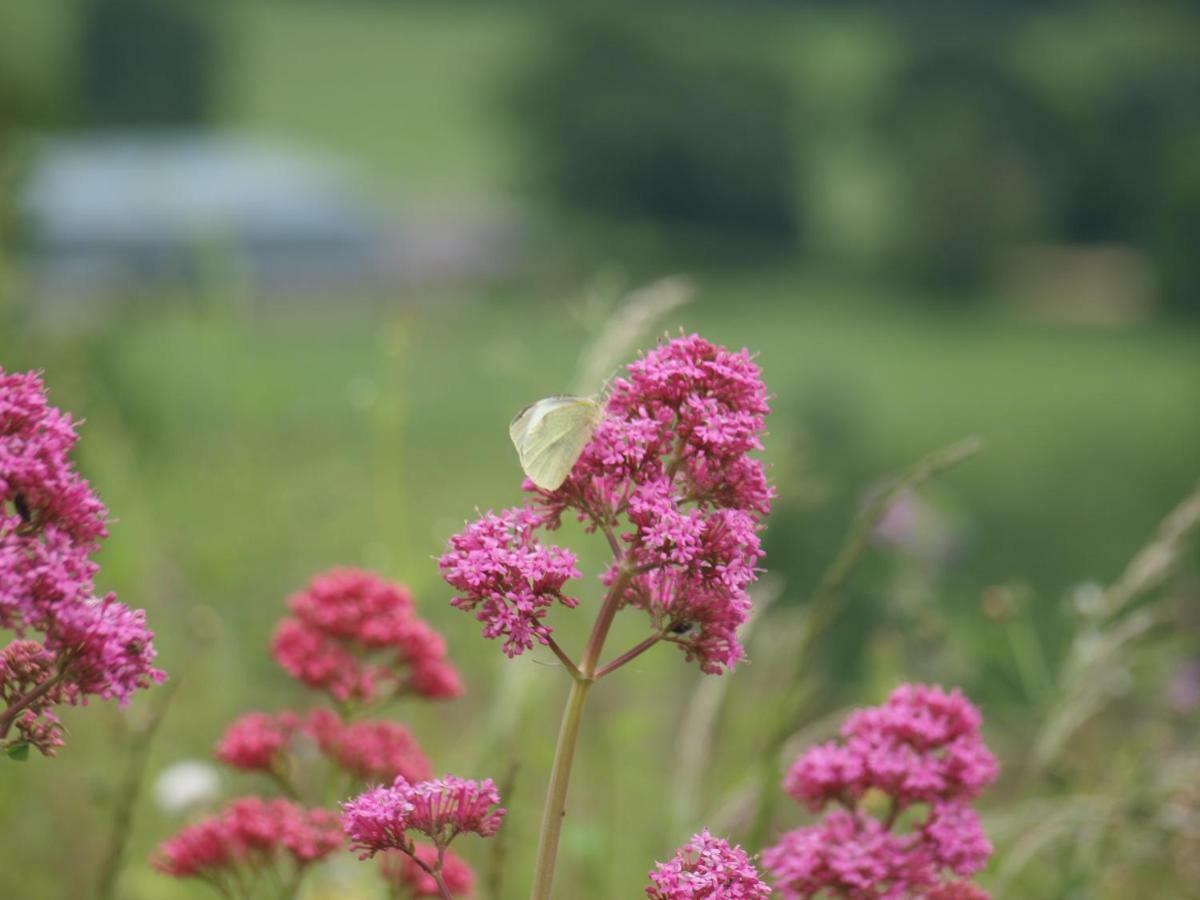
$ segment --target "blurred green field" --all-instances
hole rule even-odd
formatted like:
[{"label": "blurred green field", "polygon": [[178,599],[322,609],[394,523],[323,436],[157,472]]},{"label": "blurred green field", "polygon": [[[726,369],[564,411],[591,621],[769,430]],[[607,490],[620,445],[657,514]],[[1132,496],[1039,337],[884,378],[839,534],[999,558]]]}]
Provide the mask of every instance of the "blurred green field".
[{"label": "blurred green field", "polygon": [[[432,558],[473,511],[519,503],[519,474],[506,423],[525,402],[567,388],[592,329],[578,298],[604,249],[535,265],[533,273],[501,284],[436,289],[414,296],[307,298],[295,307],[221,292],[139,299],[94,331],[29,325],[18,310],[0,308],[0,364],[44,370],[55,403],[86,420],[78,458],[115,518],[99,582],[148,612],[164,666],[179,685],[150,757],[149,779],[174,760],[205,757],[229,720],[241,712],[310,702],[269,659],[266,645],[286,595],[334,564],[364,565],[412,585],[424,615],[445,634],[469,689],[461,702],[399,709],[442,772],[499,778],[520,759],[508,822],[507,897],[527,892],[541,800],[567,680],[544,652],[509,662],[469,617],[452,610]],[[1110,581],[1200,473],[1200,333],[1192,326],[1152,321],[1122,329],[1048,326],[986,301],[960,313],[902,292],[781,262],[721,266],[684,261],[699,295],[671,324],[757,353],[774,400],[766,453],[781,495],[766,535],[766,568],[780,577],[779,622],[797,613],[872,485],[929,451],[974,433],[986,451],[927,490],[965,532],[961,553],[927,587],[942,624],[914,650],[885,614],[900,562],[874,553],[846,593],[851,610],[815,652],[813,716],[879,698],[900,679],[924,677],[959,683],[986,708],[988,738],[1017,769],[1067,642],[1068,590],[1083,581]],[[521,141],[503,110],[505,85],[535,39],[538,21],[525,5],[256,3],[238,7],[225,123],[312,142],[361,162],[380,193],[421,207],[450,197],[467,205],[503,202],[522,192]],[[559,897],[635,897],[649,868],[706,821],[730,820],[732,836],[744,839],[751,825],[726,813],[762,765],[774,724],[761,710],[783,694],[786,652],[764,627],[751,645],[751,662],[732,679],[712,764],[689,820],[679,816],[675,730],[702,676],[668,647],[650,654],[593,693],[561,852]],[[0,822],[7,837],[0,898],[90,897],[132,731],[156,700],[150,692],[123,715],[103,703],[68,715],[69,743],[57,760],[34,759],[0,779]],[[136,900],[206,897],[206,889],[160,878],[144,863],[151,849],[179,825],[142,796],[120,895]],[[27,66],[54,91],[66,24],[54,5],[19,0]],[[1018,632],[984,616],[980,596],[998,584],[1025,598]],[[309,896],[356,897],[356,864],[347,856]],[[582,647],[586,615],[556,616],[564,647]],[[588,572],[600,569],[603,547],[567,526],[562,541],[587,548]],[[877,59],[861,59],[846,79],[871,79],[889,50],[881,37]],[[866,24],[849,18],[812,32],[814,45]],[[641,623],[630,615],[608,646],[636,641]],[[1000,811],[1016,790],[1001,785],[984,805]],[[227,776],[228,794],[263,787],[252,779]],[[487,847],[466,846],[463,855],[484,866]],[[760,15],[750,37],[779,33]],[[830,177],[854,178],[854,161]],[[801,818],[785,804],[780,824]]]}]

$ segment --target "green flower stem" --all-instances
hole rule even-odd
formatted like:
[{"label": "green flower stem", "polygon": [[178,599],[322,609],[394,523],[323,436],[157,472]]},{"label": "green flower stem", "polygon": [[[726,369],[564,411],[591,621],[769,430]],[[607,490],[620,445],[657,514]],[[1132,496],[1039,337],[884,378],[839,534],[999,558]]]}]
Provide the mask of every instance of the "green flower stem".
[{"label": "green flower stem", "polygon": [[592,630],[577,674],[572,673],[573,680],[562,720],[542,819],[534,880],[531,896],[532,900],[550,900],[557,853],[566,806],[567,792],[586,699],[596,676],[600,655],[626,588],[633,575],[630,571],[622,567],[610,588]]}]

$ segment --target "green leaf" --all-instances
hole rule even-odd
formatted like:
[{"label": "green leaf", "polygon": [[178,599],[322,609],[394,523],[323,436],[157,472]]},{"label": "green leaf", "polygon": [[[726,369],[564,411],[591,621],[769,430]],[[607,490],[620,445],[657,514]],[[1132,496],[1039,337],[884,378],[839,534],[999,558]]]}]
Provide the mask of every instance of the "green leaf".
[{"label": "green leaf", "polygon": [[18,742],[8,746],[6,752],[9,758],[15,761],[24,761],[28,758],[31,745],[27,742]]}]

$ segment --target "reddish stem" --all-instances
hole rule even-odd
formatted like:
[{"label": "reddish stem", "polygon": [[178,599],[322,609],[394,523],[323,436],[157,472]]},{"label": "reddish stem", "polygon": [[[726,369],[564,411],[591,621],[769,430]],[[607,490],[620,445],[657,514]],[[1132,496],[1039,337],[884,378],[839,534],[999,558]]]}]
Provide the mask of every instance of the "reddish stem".
[{"label": "reddish stem", "polygon": [[23,696],[5,710],[0,716],[0,739],[5,738],[13,722],[18,714],[45,696],[64,679],[66,674],[64,669]]},{"label": "reddish stem", "polygon": [[552,636],[546,635],[546,644],[554,653],[571,676],[576,680],[580,680],[583,676],[579,669],[576,665],[554,640]]},{"label": "reddish stem", "polygon": [[445,900],[454,900],[454,899],[443,879],[441,873],[441,869],[443,861],[444,849],[438,846],[438,866],[436,869],[429,866],[420,860],[415,853],[401,848],[402,852],[409,856],[416,864],[420,868],[433,878],[438,887],[440,893]]},{"label": "reddish stem", "polygon": [[655,633],[599,669],[594,678],[599,679],[621,667],[644,653],[663,639],[663,633]]}]

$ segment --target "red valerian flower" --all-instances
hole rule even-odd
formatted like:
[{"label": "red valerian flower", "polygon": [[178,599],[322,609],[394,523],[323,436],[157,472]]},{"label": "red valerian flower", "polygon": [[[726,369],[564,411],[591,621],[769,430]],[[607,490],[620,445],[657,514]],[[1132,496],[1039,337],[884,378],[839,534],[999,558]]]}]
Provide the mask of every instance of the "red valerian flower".
[{"label": "red valerian flower", "polygon": [[286,711],[278,714],[254,712],[243,715],[231,723],[217,745],[215,755],[218,760],[234,768],[250,771],[275,772],[279,763],[281,754],[286,750],[302,725],[300,717],[294,713]]},{"label": "red valerian flower", "polygon": [[241,881],[241,872],[272,868],[281,874],[284,867],[303,867],[330,854],[342,845],[343,839],[337,816],[328,810],[303,808],[287,800],[246,797],[235,801],[219,813],[187,827],[161,845],[150,861],[159,872],[178,878],[199,877],[221,886]]},{"label": "red valerian flower", "polygon": [[546,614],[557,603],[573,608],[577,601],[564,593],[565,581],[579,576],[574,553],[539,541],[536,530],[557,528],[564,513],[573,512],[589,531],[604,531],[616,557],[604,583],[626,579],[622,603],[647,610],[660,639],[675,643],[706,672],[716,674],[730,669],[745,655],[735,633],[750,613],[749,591],[762,555],[759,533],[773,495],[760,460],[749,454],[758,451],[769,407],[760,371],[747,351],[731,352],[694,335],[670,341],[628,366],[626,377],[615,379],[602,420],[563,484],[550,492],[526,480],[523,487],[535,496],[534,505],[486,514],[450,539],[450,549],[439,561],[444,577],[459,593],[451,602],[485,622],[484,636],[504,638],[504,652],[513,656],[551,639]]},{"label": "red valerian flower", "polygon": [[475,612],[477,620],[485,623],[483,635],[490,638],[505,637],[503,650],[510,658],[532,648],[535,641],[545,644],[552,630],[542,620],[555,602],[572,609],[578,601],[562,593],[566,580],[579,577],[574,554],[562,548],[541,544],[533,534],[540,520],[537,514],[526,508],[513,508],[497,514],[487,513],[451,538],[449,551],[438,562],[447,582],[461,593],[450,602],[454,607]]},{"label": "red valerian flower", "polygon": [[437,847],[444,848],[459,834],[468,832],[490,838],[499,829],[506,811],[498,806],[501,800],[494,784],[489,778],[479,782],[448,776],[440,779],[414,783],[398,777],[391,787],[378,787],[359,796],[343,805],[343,824],[352,846],[365,859],[383,850],[398,849],[411,854],[415,845],[409,831],[425,834]]},{"label": "red valerian flower", "polygon": [[62,743],[62,728],[51,708],[62,703],[86,703],[90,696],[116,699],[121,706],[127,705],[133,692],[165,679],[165,674],[153,667],[154,646],[142,612],[129,609],[112,595],[97,599],[93,580],[98,568],[91,558],[106,535],[107,511],[68,458],[78,439],[71,417],[48,404],[42,379],[34,373],[12,374],[0,370],[0,627],[15,631],[19,639],[10,646],[0,670],[0,694],[6,705],[0,712],[0,743],[16,728],[14,742],[32,746],[48,756]]},{"label": "red valerian flower", "polygon": [[340,567],[314,577],[306,589],[289,598],[292,615],[280,621],[273,642],[274,657],[287,672],[310,687],[325,691],[339,701],[357,700],[369,702],[384,696],[412,694],[430,699],[446,699],[462,694],[461,680],[447,660],[445,643],[439,634],[417,616],[412,596],[404,586],[386,581],[367,571]]},{"label": "red valerian flower", "polygon": [[762,881],[747,855],[740,847],[729,845],[727,841],[712,836],[706,829],[695,836],[667,862],[658,864],[655,870],[650,873],[651,884],[645,888],[649,900],[765,900],[772,892],[768,885]]},{"label": "red valerian flower", "polygon": [[317,709],[310,714],[305,730],[316,742],[322,753],[343,770],[367,782],[390,782],[400,776],[411,782],[423,781],[431,777],[432,769],[424,752],[412,734],[400,724],[391,721],[371,720],[344,723],[331,710]]},{"label": "red valerian flower", "polygon": [[[911,897],[987,897],[967,882],[945,879],[948,874],[966,879],[983,869],[992,851],[975,812],[968,804],[997,777],[997,763],[980,736],[981,715],[961,693],[932,686],[903,684],[882,705],[851,713],[842,729],[842,740],[819,745],[802,754],[788,771],[783,787],[797,800],[817,812],[833,802],[839,805],[816,825],[790,831],[762,856],[784,898],[811,898],[825,891],[848,898]],[[873,789],[891,801],[886,821],[881,821],[859,807],[859,801]],[[895,828],[901,814],[912,806],[924,810],[906,831]]]}]

